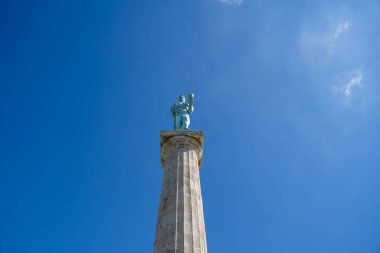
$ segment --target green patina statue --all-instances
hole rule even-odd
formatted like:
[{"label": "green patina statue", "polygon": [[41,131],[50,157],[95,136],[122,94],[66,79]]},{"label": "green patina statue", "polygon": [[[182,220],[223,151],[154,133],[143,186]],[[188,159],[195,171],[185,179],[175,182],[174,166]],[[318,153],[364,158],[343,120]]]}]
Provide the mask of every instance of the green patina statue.
[{"label": "green patina statue", "polygon": [[180,94],[178,102],[175,103],[171,108],[171,113],[174,120],[174,130],[178,130],[182,129],[187,130],[189,129],[190,121],[190,117],[189,115],[193,112],[194,108],[193,105],[194,99],[194,95],[191,91],[188,95],[188,102],[185,101],[185,96]]}]

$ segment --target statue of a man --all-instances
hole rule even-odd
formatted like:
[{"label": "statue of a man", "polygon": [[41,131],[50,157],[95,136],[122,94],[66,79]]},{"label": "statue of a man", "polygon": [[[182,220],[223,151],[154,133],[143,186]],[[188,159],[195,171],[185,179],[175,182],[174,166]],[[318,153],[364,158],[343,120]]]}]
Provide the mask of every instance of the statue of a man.
[{"label": "statue of a man", "polygon": [[182,129],[187,130],[189,129],[190,121],[190,117],[189,115],[193,112],[194,108],[193,106],[194,98],[194,94],[190,92],[188,95],[188,102],[185,101],[185,96],[180,94],[178,102],[175,103],[171,108],[171,113],[174,120],[174,130],[178,130]]}]

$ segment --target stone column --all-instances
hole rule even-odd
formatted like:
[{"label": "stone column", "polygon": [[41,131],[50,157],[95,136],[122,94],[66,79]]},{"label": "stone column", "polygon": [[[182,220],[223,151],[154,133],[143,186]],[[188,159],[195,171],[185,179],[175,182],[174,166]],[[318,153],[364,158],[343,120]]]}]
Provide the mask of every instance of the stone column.
[{"label": "stone column", "polygon": [[206,237],[203,210],[201,191],[199,176],[199,168],[202,164],[203,142],[203,132],[185,131],[162,131],[160,136],[161,142],[161,164],[164,169],[164,173],[156,232],[154,247],[154,253],[207,253]]}]

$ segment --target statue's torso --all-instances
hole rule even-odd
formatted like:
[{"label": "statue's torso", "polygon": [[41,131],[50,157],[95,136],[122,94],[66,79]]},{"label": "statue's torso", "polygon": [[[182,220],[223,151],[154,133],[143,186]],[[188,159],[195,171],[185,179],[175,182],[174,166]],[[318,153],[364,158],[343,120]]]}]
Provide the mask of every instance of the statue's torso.
[{"label": "statue's torso", "polygon": [[187,103],[178,102],[174,104],[172,108],[176,115],[181,115],[188,114],[189,106],[189,104]]}]

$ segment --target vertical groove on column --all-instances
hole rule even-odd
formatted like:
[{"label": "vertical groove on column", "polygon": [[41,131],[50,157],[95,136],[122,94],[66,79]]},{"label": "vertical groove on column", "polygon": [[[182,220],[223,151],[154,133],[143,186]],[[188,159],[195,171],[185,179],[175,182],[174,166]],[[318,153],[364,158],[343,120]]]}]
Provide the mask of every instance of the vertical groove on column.
[{"label": "vertical groove on column", "polygon": [[[204,229],[203,234],[203,247],[205,252],[207,252],[207,241],[206,237],[205,222],[203,208],[203,201],[201,193],[199,196],[200,200],[200,204],[199,208],[201,209],[202,221],[201,225]],[[199,186],[199,192],[201,192],[200,175],[199,178],[199,182],[198,180]]]},{"label": "vertical groove on column", "polygon": [[180,178],[181,180],[181,194],[180,192],[182,199],[182,207],[181,211],[182,217],[182,229],[181,233],[182,237],[181,238],[182,242],[181,243],[182,253],[185,252],[186,246],[186,239],[185,235],[186,227],[186,205],[185,186],[185,180],[187,167],[188,167],[186,163],[187,161],[186,157],[188,156],[188,151],[184,149],[183,148],[181,152],[182,156],[182,174]]},{"label": "vertical groove on column", "polygon": [[[201,228],[201,220],[202,218],[199,209],[199,204],[200,206],[199,199],[200,190],[199,187],[199,169],[195,172],[196,174],[196,182],[194,187],[199,194],[197,194],[196,199],[196,209],[198,220],[198,225],[197,223],[198,228],[199,242],[199,249],[201,253],[203,253],[202,241],[203,234]],[[198,164],[196,164],[194,165],[198,167]]]},{"label": "vertical groove on column", "polygon": [[176,206],[175,213],[176,211],[175,217],[176,215],[175,232],[175,245],[174,249],[175,253],[177,253],[177,246],[178,240],[177,242],[178,234],[178,200],[178,189],[179,177],[180,159],[178,154],[176,155],[177,159],[176,177]]},{"label": "vertical groove on column", "polygon": [[184,153],[182,142],[178,144],[178,149],[177,147],[179,159],[179,165],[178,188],[177,192],[178,198],[178,209],[177,213],[178,219],[177,224],[179,225],[178,227],[177,242],[176,244],[178,253],[183,253],[184,251],[184,240],[183,236],[184,232],[184,218],[183,214],[184,210],[184,206],[183,185],[183,179],[184,173],[183,175],[185,165],[184,163],[184,159],[185,151]]},{"label": "vertical groove on column", "polygon": [[[200,220],[201,225],[204,229],[202,235],[202,245],[204,252],[207,252],[207,243],[206,239],[205,224],[203,209],[203,203],[202,196],[201,194],[199,195],[200,203],[198,208],[201,210],[201,222]],[[201,189],[200,180],[199,178],[198,184],[199,192],[201,192]]]},{"label": "vertical groove on column", "polygon": [[[193,182],[193,186],[191,190],[191,206],[192,206],[191,210],[192,224],[191,223],[193,234],[193,247],[193,249],[195,245],[199,251],[199,245],[197,244],[197,240],[199,244],[199,241],[199,228],[196,221],[198,220],[196,209],[197,207],[197,192],[195,187],[196,175],[198,169],[197,167],[197,163],[195,163],[196,158],[194,154],[195,154],[195,151],[192,151],[191,154],[192,159],[191,162],[191,167],[192,171],[191,176],[191,181]],[[197,234],[198,236],[194,236]]]},{"label": "vertical groove on column", "polygon": [[190,150],[188,153],[188,181],[189,195],[189,199],[188,201],[190,205],[189,205],[190,207],[188,211],[189,212],[190,224],[191,234],[191,238],[188,239],[190,239],[192,252],[194,252],[194,244],[193,239],[194,233],[193,226],[194,218],[192,214],[193,208],[192,198],[193,198],[191,183],[192,169],[190,157],[193,151]]}]

